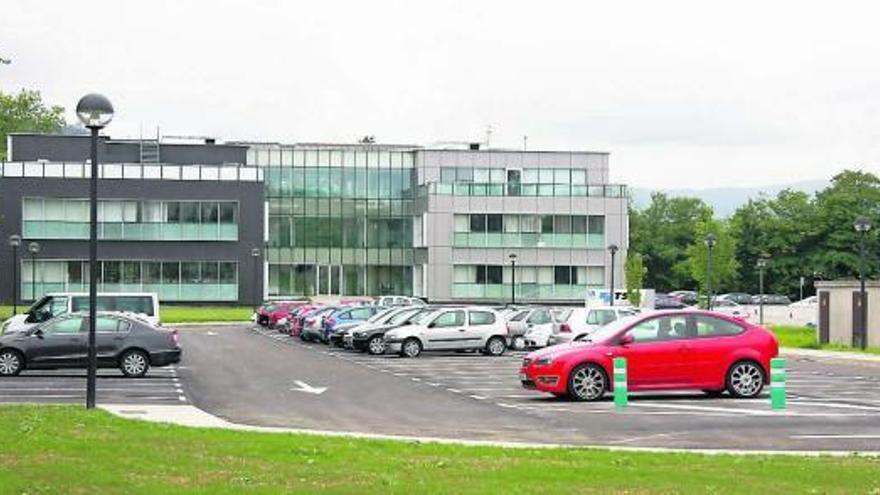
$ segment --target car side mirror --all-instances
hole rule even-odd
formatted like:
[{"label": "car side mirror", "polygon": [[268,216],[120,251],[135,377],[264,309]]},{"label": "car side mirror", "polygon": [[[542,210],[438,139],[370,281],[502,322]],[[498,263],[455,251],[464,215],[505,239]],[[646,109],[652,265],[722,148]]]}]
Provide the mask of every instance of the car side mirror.
[{"label": "car side mirror", "polygon": [[41,328],[37,328],[33,333],[34,336],[41,339],[43,338],[44,333]]},{"label": "car side mirror", "polygon": [[626,334],[621,337],[619,341],[619,344],[623,346],[629,345],[634,343],[634,338],[631,334]]},{"label": "car side mirror", "polygon": [[435,327],[435,323],[433,322],[432,322],[427,325],[427,328],[433,328]]}]

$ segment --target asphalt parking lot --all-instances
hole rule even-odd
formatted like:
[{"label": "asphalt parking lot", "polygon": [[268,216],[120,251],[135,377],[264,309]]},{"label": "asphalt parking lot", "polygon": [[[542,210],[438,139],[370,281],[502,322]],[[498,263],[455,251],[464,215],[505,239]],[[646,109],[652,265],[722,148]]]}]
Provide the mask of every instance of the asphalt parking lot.
[{"label": "asphalt parking lot", "polygon": [[371,356],[304,342],[269,330],[242,326],[211,330],[189,328],[180,334],[187,353],[179,373],[194,404],[216,415],[239,423],[375,433],[536,442],[647,447],[770,450],[880,450],[880,368],[875,364],[789,356],[788,410],[780,412],[771,410],[768,394],[756,400],[709,398],[699,393],[633,394],[628,409],[617,412],[610,397],[598,403],[576,403],[521,389],[517,374],[523,351],[496,358],[466,353],[427,354],[414,360],[391,356]]},{"label": "asphalt parking lot", "polygon": [[[134,379],[124,377],[118,369],[98,369],[96,402],[108,404],[148,404],[152,405],[189,404],[175,366],[160,368],[151,368],[146,377]],[[0,377],[0,403],[85,403],[86,385],[86,371],[82,369],[59,370],[25,370],[17,377]]]}]

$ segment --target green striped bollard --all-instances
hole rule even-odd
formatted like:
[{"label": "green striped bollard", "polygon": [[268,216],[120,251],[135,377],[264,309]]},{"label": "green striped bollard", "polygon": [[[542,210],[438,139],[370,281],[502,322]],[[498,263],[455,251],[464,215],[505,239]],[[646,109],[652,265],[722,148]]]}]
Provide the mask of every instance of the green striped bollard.
[{"label": "green striped bollard", "polygon": [[775,358],[770,361],[771,369],[771,405],[773,410],[784,410],[786,407],[786,381],[785,358]]},{"label": "green striped bollard", "polygon": [[627,363],[626,358],[618,357],[613,360],[613,375],[614,403],[616,408],[620,410],[625,409],[628,404],[627,371]]}]

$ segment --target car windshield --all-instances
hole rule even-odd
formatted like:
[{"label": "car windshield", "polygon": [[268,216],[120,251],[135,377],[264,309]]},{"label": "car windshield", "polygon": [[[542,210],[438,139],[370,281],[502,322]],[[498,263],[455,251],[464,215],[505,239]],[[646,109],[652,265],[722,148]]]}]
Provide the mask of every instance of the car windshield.
[{"label": "car windshield", "polygon": [[530,312],[528,311],[520,311],[520,312],[516,314],[512,317],[511,316],[510,321],[520,321]]},{"label": "car windshield", "polygon": [[388,318],[388,323],[393,324],[400,324],[406,321],[420,310],[409,308],[411,309],[407,309],[399,311],[395,314],[389,319]]},{"label": "car windshield", "polygon": [[558,310],[553,312],[556,322],[565,322],[569,319],[573,312],[570,308],[566,310]]},{"label": "car windshield", "polygon": [[418,311],[417,313],[411,314],[411,316],[397,323],[404,323],[419,324],[425,321],[432,315],[436,313],[436,310],[423,309]]},{"label": "car windshield", "polygon": [[602,342],[615,335],[640,318],[636,315],[628,315],[630,316],[625,316],[600,327],[595,331],[582,340],[586,342]]}]

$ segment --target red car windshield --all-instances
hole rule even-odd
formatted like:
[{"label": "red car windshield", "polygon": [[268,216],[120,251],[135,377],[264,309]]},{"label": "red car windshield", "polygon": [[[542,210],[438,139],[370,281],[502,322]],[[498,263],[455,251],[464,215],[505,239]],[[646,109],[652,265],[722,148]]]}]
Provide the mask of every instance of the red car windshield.
[{"label": "red car windshield", "polygon": [[583,341],[588,342],[593,342],[597,343],[601,342],[605,342],[619,333],[632,324],[640,320],[642,318],[638,315],[630,315],[618,319],[598,328],[597,330],[587,336]]}]

